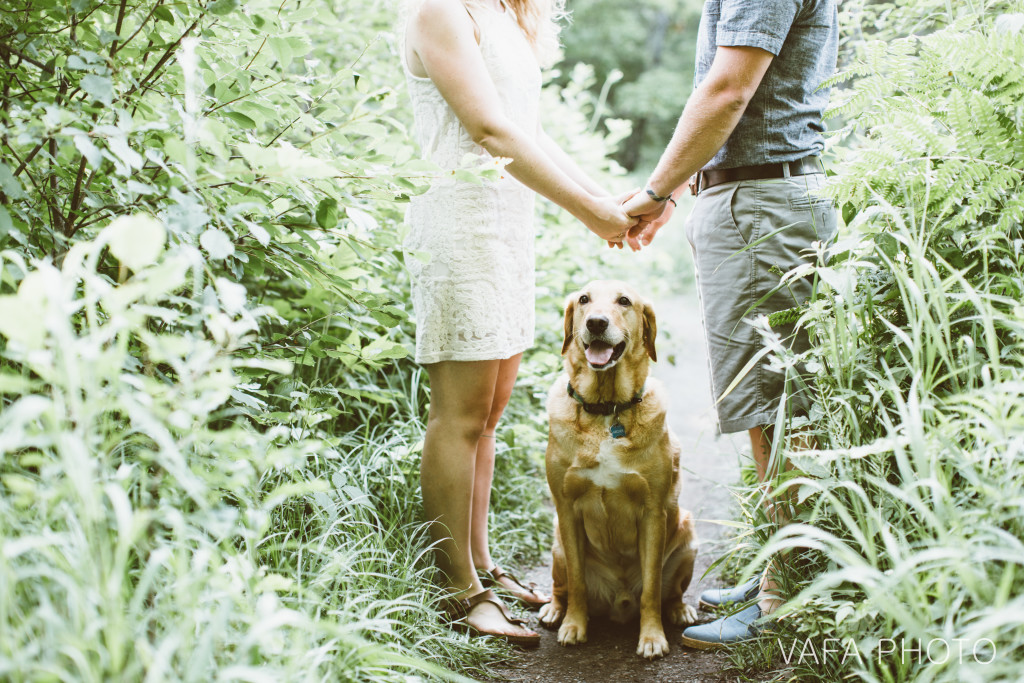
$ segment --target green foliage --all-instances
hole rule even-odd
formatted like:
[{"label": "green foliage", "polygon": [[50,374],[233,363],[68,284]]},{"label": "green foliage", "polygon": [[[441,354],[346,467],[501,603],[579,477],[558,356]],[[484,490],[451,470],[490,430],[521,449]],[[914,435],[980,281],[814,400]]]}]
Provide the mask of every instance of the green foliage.
[{"label": "green foliage", "polygon": [[[220,0],[198,3],[13,0],[0,8],[0,254],[0,556],[0,678],[7,680],[409,680],[486,675],[486,665],[508,654],[502,643],[456,636],[438,620],[432,570],[419,502],[419,455],[428,395],[421,370],[407,358],[413,340],[401,243],[404,202],[437,176],[411,143],[390,3],[319,0],[298,5]],[[525,390],[517,392],[500,439],[491,528],[496,559],[508,566],[534,559],[550,547],[550,515],[543,507],[543,419],[538,397],[559,365],[544,327],[538,348],[524,366]],[[545,93],[550,129],[590,171],[601,173],[614,139],[585,132],[595,106],[579,72],[562,91]],[[558,274],[540,297],[545,308],[579,282],[583,265],[603,248],[561,212],[544,205],[543,225],[573,235],[539,251],[541,272]]]},{"label": "green foliage", "polygon": [[611,122],[621,119],[630,122],[631,133],[616,155],[616,159],[629,170],[653,167],[671,136],[693,84],[693,63],[701,3],[690,0],[646,0],[640,3],[623,3],[612,0],[583,0],[570,3],[573,25],[562,34],[564,53],[562,66],[568,74],[570,67],[580,63],[593,66],[597,81],[590,87],[601,103],[597,115],[613,126],[621,124]]},{"label": "green foliage", "polygon": [[[149,219],[133,217],[113,222],[92,241],[79,241],[65,254],[61,270],[40,261],[34,268],[7,251],[5,264],[24,273],[16,293],[2,297],[5,366],[0,384],[4,396],[0,512],[4,561],[0,568],[0,605],[5,635],[0,646],[0,674],[7,680],[140,680],[156,674],[172,680],[207,681],[213,676],[243,680],[318,678],[355,681],[405,670],[443,676],[443,670],[384,645],[388,640],[404,642],[411,623],[430,619],[430,606],[415,584],[408,540],[399,540],[392,557],[381,557],[374,530],[384,527],[363,493],[357,467],[337,467],[331,479],[310,476],[318,462],[342,460],[330,443],[306,438],[282,424],[261,432],[236,419],[232,398],[252,372],[288,373],[289,363],[254,360],[236,352],[256,331],[261,313],[237,299],[183,310],[178,292],[185,285],[205,288],[204,263],[195,250],[181,245],[163,253],[163,231],[151,229],[147,255],[134,254],[135,275],[119,286],[96,271],[106,249],[124,256],[123,230],[142,228]],[[283,528],[281,510],[298,496],[334,506],[330,523],[313,513]],[[367,571],[394,571],[391,591],[385,593]],[[436,649],[408,643],[422,658]],[[219,278],[210,284],[215,289],[238,287]],[[298,533],[308,534],[308,543],[293,547]]]},{"label": "green foliage", "polygon": [[[781,353],[776,363],[790,369],[800,360],[815,373],[817,400],[809,420],[793,420],[788,441],[777,441],[797,470],[779,478],[777,485],[802,501],[797,523],[780,531],[756,557],[782,556],[782,581],[794,597],[786,606],[792,618],[781,621],[783,647],[812,638],[820,656],[792,661],[788,673],[804,680],[923,681],[994,681],[1019,679],[1024,633],[1020,596],[1024,589],[1024,526],[1021,522],[1021,484],[1024,479],[1024,308],[1024,121],[1019,104],[1024,75],[1015,67],[1024,57],[1021,14],[992,15],[958,6],[960,15],[937,24],[929,35],[867,44],[842,78],[853,80],[835,110],[847,120],[845,148],[830,191],[850,223],[829,264],[813,269],[824,285],[801,318],[816,344],[799,358]],[[824,637],[857,644],[860,658],[820,657]],[[748,509],[756,538],[776,529],[758,510],[762,500],[754,496]],[[930,656],[887,652],[888,638],[910,649],[936,641]],[[812,436],[818,448],[801,452],[796,447]],[[880,32],[906,30],[898,22]]]}]

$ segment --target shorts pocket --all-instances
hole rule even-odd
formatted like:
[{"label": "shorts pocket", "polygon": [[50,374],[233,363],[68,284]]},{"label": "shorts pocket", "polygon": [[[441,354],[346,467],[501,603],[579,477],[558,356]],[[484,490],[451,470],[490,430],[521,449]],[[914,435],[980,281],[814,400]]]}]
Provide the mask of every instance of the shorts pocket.
[{"label": "shorts pocket", "polygon": [[758,200],[759,189],[756,184],[738,182],[733,184],[728,202],[729,216],[729,222],[744,246],[748,246],[759,237],[756,235],[757,215],[756,207]]},{"label": "shorts pocket", "polygon": [[826,208],[833,208],[835,203],[829,198],[810,193],[801,195],[790,197],[789,202],[790,208],[796,211],[805,210],[812,210]]}]

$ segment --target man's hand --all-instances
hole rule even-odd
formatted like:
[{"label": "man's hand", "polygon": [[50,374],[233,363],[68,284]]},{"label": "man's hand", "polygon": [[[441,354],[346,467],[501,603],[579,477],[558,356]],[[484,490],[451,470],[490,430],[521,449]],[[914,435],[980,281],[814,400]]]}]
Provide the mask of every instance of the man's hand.
[{"label": "man's hand", "polygon": [[650,244],[658,230],[669,220],[675,208],[674,195],[679,192],[676,190],[669,196],[673,196],[673,201],[657,202],[644,193],[637,193],[626,201],[623,208],[628,215],[640,218],[639,222],[628,231],[626,241],[632,250],[636,251]]}]

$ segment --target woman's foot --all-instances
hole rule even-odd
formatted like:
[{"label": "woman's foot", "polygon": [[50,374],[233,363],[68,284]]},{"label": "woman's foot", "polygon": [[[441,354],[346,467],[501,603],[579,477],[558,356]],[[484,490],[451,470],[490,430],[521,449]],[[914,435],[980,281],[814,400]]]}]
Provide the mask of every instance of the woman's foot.
[{"label": "woman's foot", "polygon": [[444,605],[445,611],[453,621],[453,627],[459,630],[466,631],[473,635],[487,635],[504,638],[513,644],[529,647],[539,646],[540,638],[539,634],[523,626],[524,620],[514,617],[491,590],[486,590],[466,598],[448,598]]},{"label": "woman's foot", "polygon": [[551,601],[551,597],[538,590],[534,584],[525,584],[496,565],[485,571],[484,585],[499,586],[526,606],[530,608],[535,609]]}]

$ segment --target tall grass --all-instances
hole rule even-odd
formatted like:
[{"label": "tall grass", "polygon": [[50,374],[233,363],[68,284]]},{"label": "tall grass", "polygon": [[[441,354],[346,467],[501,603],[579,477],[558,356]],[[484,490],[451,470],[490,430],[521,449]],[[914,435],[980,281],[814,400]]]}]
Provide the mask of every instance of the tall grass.
[{"label": "tall grass", "polygon": [[[457,635],[439,619],[437,586],[420,504],[419,455],[429,396],[423,372],[405,356],[412,344],[407,279],[401,264],[402,204],[384,186],[415,192],[425,188],[422,166],[410,182],[397,167],[372,179],[355,174],[348,182],[361,184],[340,207],[303,177],[288,180],[289,197],[256,204],[273,239],[213,201],[201,203],[165,176],[167,193],[130,207],[113,202],[102,209],[122,217],[86,225],[54,255],[49,231],[33,230],[43,198],[26,191],[0,218],[14,217],[14,229],[1,234],[0,333],[0,679],[15,681],[398,681],[478,679],[511,651],[503,642]],[[540,295],[546,321],[500,430],[490,530],[495,559],[513,571],[550,549],[551,516],[544,506],[542,395],[556,369],[561,300],[605,247],[558,238],[559,232],[584,240],[585,229],[545,204],[540,218],[551,249],[539,249],[541,272],[558,274]],[[341,23],[364,19],[342,54],[335,54],[328,32],[313,35],[315,52],[337,60],[363,58],[361,87],[399,74],[390,43],[368,39],[394,19],[385,4],[339,2],[316,5]],[[409,161],[413,153],[390,89],[369,96],[350,87],[345,112],[385,121],[393,144],[369,162],[353,158],[364,142],[340,136],[319,152],[343,166]],[[586,88],[572,80],[566,93],[546,92],[548,111],[562,112],[551,132],[570,141],[576,156],[599,174],[613,139],[585,133]],[[231,205],[222,178],[251,181],[272,195],[283,185],[233,167],[238,157],[202,156],[214,199]],[[247,14],[213,19],[201,7],[180,7],[202,15],[228,39],[260,46]],[[229,244],[205,243],[190,231],[205,212],[244,230]],[[308,19],[262,3],[249,7],[291,27]],[[174,112],[175,86],[146,92],[164,104],[153,112]],[[275,134],[291,120],[267,106],[259,111]],[[212,71],[227,43],[196,47]],[[295,142],[328,141],[310,120]],[[326,67],[312,59],[289,76],[305,83],[304,69]],[[155,157],[155,149],[132,137],[128,143]],[[69,137],[58,139],[63,154],[77,149]],[[27,2],[25,12],[45,15],[45,8]],[[146,22],[142,9],[126,21]],[[331,182],[334,193],[351,186]]]},{"label": "tall grass", "polygon": [[[809,420],[791,422],[789,439],[781,429],[777,444],[796,469],[776,481],[776,487],[802,502],[795,523],[779,530],[761,513],[759,497],[751,496],[748,512],[753,540],[741,552],[755,567],[774,556],[790,598],[772,634],[737,654],[737,663],[782,666],[779,679],[894,681],[1018,681],[1024,668],[1024,450],[1024,227],[1024,122],[1018,113],[1022,76],[1001,66],[1024,59],[1020,14],[984,14],[980,8],[959,8],[961,14],[926,37],[869,45],[850,68],[857,77],[836,108],[845,118],[848,150],[831,189],[851,223],[828,264],[814,270],[822,283],[819,296],[804,309],[802,321],[816,343],[800,358],[780,352],[775,364],[784,371],[801,362],[815,374],[816,403]],[[802,451],[794,446],[812,433],[818,448]],[[822,651],[833,638],[831,655]]]}]

